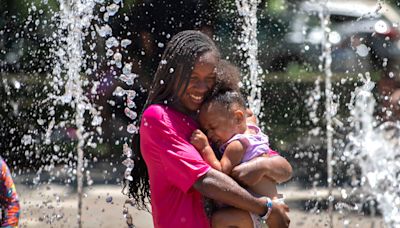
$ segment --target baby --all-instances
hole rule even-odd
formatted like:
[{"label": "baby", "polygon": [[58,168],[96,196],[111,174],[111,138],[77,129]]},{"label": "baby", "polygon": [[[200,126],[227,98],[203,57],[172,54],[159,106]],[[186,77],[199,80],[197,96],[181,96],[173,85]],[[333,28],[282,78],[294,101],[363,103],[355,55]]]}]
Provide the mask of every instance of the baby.
[{"label": "baby", "polygon": [[[205,133],[199,130],[194,131],[191,138],[191,142],[210,166],[228,175],[230,175],[233,168],[239,164],[250,160],[259,156],[279,156],[279,154],[269,148],[268,136],[261,132],[260,128],[256,126],[254,121],[249,121],[248,114],[244,97],[240,92],[236,82],[240,76],[239,71],[227,63],[223,63],[219,73],[225,74],[221,81],[217,83],[217,87],[213,94],[205,100],[200,110],[199,117],[200,124]],[[275,200],[279,197],[276,188],[276,183],[268,177],[264,177],[259,182],[252,186],[248,186],[248,190],[257,195],[263,195]],[[261,227],[259,216],[247,213],[247,222],[253,223],[253,227]],[[219,149],[218,154],[219,160],[210,145],[208,139]],[[215,221],[214,216],[211,223],[221,224],[221,221]],[[220,216],[219,216],[219,220],[226,220]],[[230,215],[229,221],[234,216]],[[271,222],[270,227],[273,227],[273,222]],[[241,214],[242,218],[246,216]],[[228,212],[225,216],[229,216]]]}]

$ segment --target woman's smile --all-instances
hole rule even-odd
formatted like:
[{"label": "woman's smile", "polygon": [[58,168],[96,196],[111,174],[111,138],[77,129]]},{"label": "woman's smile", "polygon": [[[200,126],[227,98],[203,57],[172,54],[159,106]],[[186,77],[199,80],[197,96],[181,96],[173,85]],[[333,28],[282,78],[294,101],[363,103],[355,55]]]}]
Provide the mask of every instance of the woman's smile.
[{"label": "woman's smile", "polygon": [[191,94],[188,96],[190,96],[194,103],[198,103],[200,104],[202,103],[204,99],[204,95],[197,95]]}]

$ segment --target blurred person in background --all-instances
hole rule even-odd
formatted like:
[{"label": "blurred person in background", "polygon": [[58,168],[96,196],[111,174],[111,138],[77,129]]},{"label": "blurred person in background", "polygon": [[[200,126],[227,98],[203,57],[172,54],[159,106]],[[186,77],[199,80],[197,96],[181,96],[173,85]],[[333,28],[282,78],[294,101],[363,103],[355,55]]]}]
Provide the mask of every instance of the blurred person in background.
[{"label": "blurred person in background", "polygon": [[391,59],[384,70],[380,79],[378,82],[378,89],[380,96],[380,100],[381,110],[380,108],[381,116],[383,121],[396,121],[400,120],[400,71],[399,66],[400,68],[400,60]]},{"label": "blurred person in background", "polygon": [[146,76],[147,81],[145,87],[149,85],[161,59],[161,56],[169,40],[176,34],[181,31],[190,29],[199,30],[211,37],[212,37],[214,29],[213,26],[215,14],[212,0],[185,0],[181,1],[169,0],[158,1],[152,0],[138,0],[131,9],[129,31],[133,31],[132,36],[132,47],[137,63],[135,73]]},{"label": "blurred person in background", "polygon": [[1,214],[0,221],[1,227],[17,227],[19,221],[20,207],[18,198],[15,186],[9,169],[2,157],[0,157],[0,169],[1,173],[0,178],[0,196]]}]

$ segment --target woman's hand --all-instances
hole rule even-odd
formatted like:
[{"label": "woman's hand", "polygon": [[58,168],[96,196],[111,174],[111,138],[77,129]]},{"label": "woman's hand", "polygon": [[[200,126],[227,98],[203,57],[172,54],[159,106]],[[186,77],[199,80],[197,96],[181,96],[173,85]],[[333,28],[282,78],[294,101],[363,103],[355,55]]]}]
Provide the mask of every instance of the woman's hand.
[{"label": "woman's hand", "polygon": [[266,222],[268,225],[268,227],[274,227],[285,228],[289,227],[290,221],[290,219],[287,213],[288,211],[289,213],[289,208],[286,204],[278,203],[273,203],[273,205],[271,213],[267,219]]},{"label": "woman's hand", "polygon": [[251,186],[259,182],[264,176],[278,183],[281,183],[290,179],[292,174],[292,168],[285,158],[278,156],[274,156],[272,157],[258,157],[237,166],[232,170],[231,176],[237,181],[241,184],[243,184],[246,186]]},{"label": "woman's hand", "polygon": [[210,146],[206,135],[201,131],[201,130],[197,129],[195,131],[194,130],[190,139],[190,143],[200,152],[202,152],[204,148]]},{"label": "woman's hand", "polygon": [[237,166],[232,170],[231,175],[237,182],[243,186],[252,186],[259,182],[263,177],[265,175],[265,171],[263,167],[262,161],[258,158],[255,158],[247,162],[241,164]]}]

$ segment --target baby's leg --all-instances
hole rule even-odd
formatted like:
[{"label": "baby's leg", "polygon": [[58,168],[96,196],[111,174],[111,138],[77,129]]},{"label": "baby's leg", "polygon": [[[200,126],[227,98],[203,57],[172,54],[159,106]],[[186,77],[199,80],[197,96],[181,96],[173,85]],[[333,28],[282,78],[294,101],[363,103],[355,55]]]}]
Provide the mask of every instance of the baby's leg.
[{"label": "baby's leg", "polygon": [[226,207],[228,208],[223,208],[215,212],[212,216],[211,222],[212,224],[212,228],[253,228],[253,222],[250,216],[249,212],[239,209],[232,207]]},{"label": "baby's leg", "polygon": [[255,193],[257,195],[261,195],[271,197],[269,198],[273,199],[278,197],[278,194],[276,186],[276,182],[275,182],[268,178],[264,177],[257,183],[249,188],[251,192]]}]

